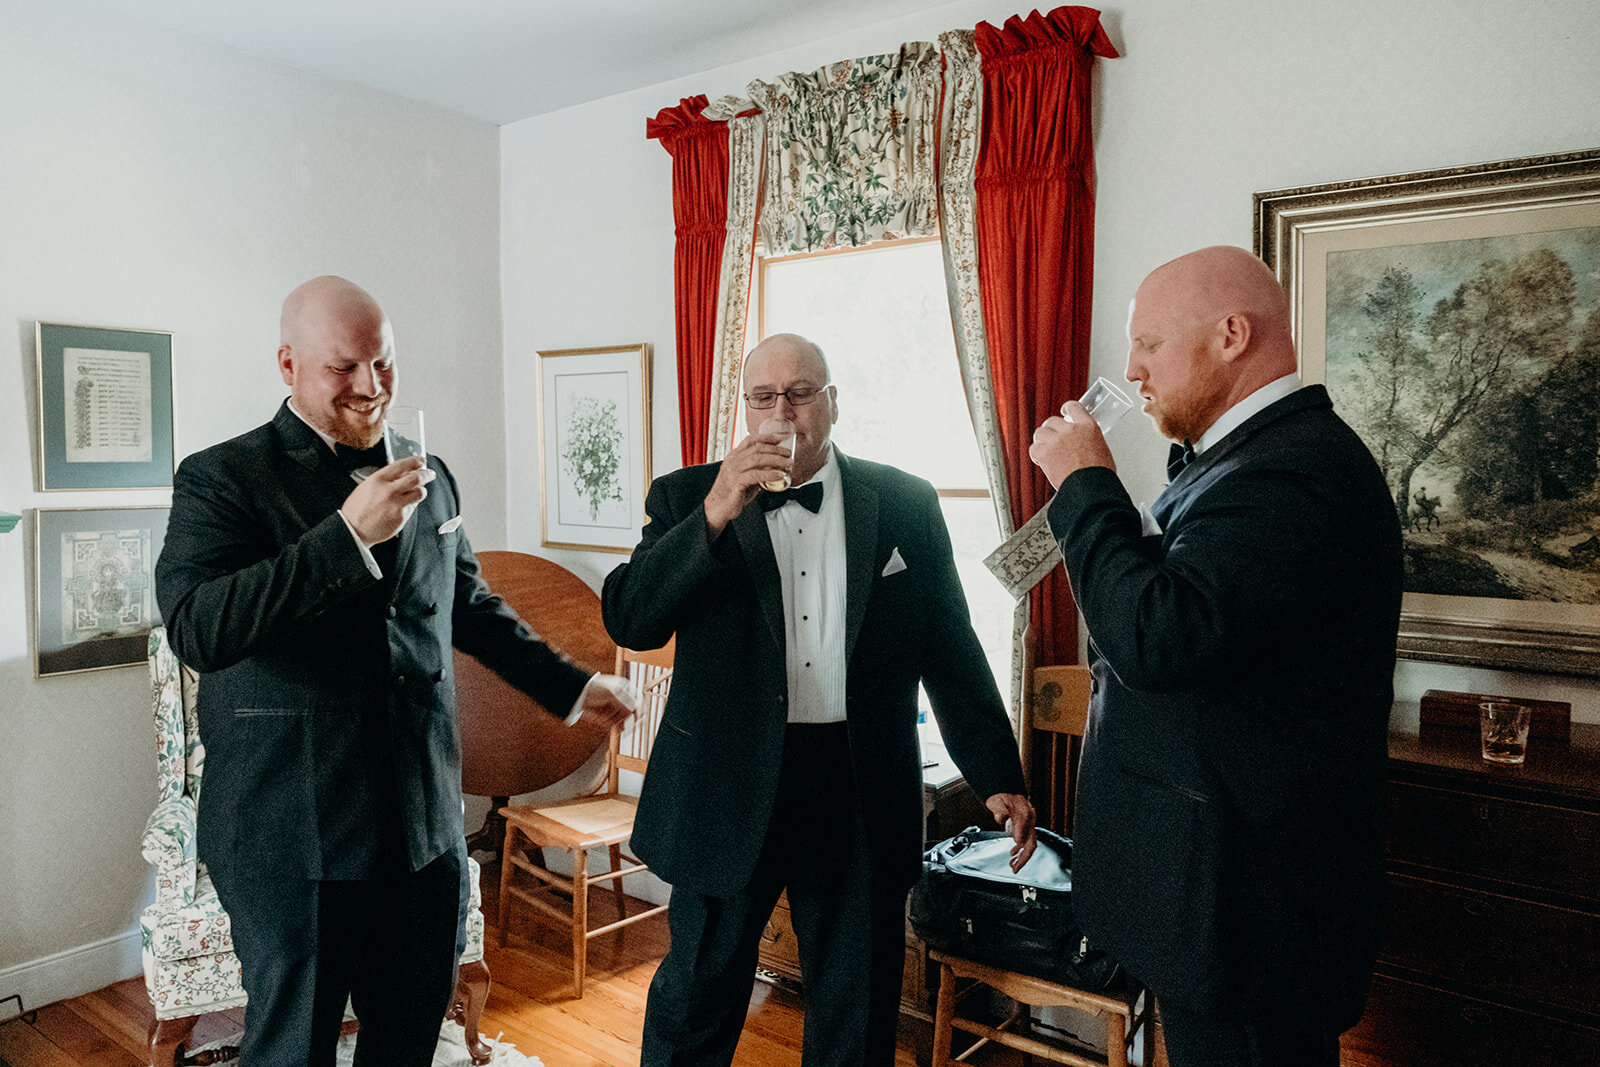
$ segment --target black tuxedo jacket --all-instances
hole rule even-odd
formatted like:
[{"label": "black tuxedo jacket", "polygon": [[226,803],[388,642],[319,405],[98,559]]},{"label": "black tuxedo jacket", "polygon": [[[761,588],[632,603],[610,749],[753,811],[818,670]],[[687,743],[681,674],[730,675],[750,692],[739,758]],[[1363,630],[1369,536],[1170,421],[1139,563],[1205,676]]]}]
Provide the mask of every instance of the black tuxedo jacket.
[{"label": "black tuxedo jacket", "polygon": [[[1382,850],[1379,817],[1402,582],[1401,541],[1395,506],[1377,466],[1357,436],[1334,413],[1324,388],[1300,389],[1256,415],[1187,465],[1155,504],[1160,536],[1141,536],[1139,515],[1112,471],[1091,467],[1065,480],[1048,515],[1091,636],[1094,696],[1080,773],[1074,855],[1074,905],[1087,933],[1168,1001],[1207,1011],[1229,998],[1241,943],[1268,940],[1319,977],[1329,1024],[1342,1031],[1359,1017],[1376,950]],[[1290,887],[1276,912],[1244,916],[1229,907],[1265,874]],[[1274,915],[1293,914],[1300,920],[1276,930]]]},{"label": "black tuxedo jacket", "polygon": [[318,879],[362,878],[381,857],[419,869],[462,838],[460,767],[451,646],[468,651],[549,708],[566,710],[576,699],[587,676],[546,647],[485,585],[461,523],[457,485],[438,457],[427,458],[438,475],[396,539],[374,548],[385,574],[374,580],[337,510],[355,485],[325,443],[284,404],[272,422],[187,458],[177,472],[165,546],[156,568],[158,597],[177,657],[200,673],[198,709],[206,759],[199,805],[198,849],[207,864]]},{"label": "black tuxedo jacket", "polygon": [[[752,504],[713,543],[703,507],[720,465],[708,464],[679,470],[655,480],[646,499],[647,525],[631,560],[610,573],[603,587],[603,617],[611,637],[628,648],[655,649],[677,634],[674,682],[642,791],[632,842],[637,853],[666,881],[715,897],[742,891],[754,871],[773,808],[787,720],[785,637],[779,573],[763,511]],[[1025,791],[1016,742],[971,622],[937,497],[929,483],[887,466],[837,454],[843,497],[847,566],[846,627],[846,710],[856,790],[878,875],[909,886],[919,872],[923,829],[921,758],[916,726],[919,682],[925,685],[951,754],[979,797]],[[883,574],[896,547],[906,568]]]}]

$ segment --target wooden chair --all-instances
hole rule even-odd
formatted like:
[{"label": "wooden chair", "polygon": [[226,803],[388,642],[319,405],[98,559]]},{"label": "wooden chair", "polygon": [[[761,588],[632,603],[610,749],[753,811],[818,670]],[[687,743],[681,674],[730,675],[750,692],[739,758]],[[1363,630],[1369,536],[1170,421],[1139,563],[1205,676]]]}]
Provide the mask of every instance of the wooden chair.
[{"label": "wooden chair", "polygon": [[[956,1028],[981,1038],[960,1059],[991,1041],[1046,1061],[1080,1067],[1127,1067],[1137,1033],[1144,1027],[1146,1038],[1145,1063],[1150,1063],[1150,996],[1131,981],[1103,991],[1089,991],[1006,970],[934,950],[928,955],[939,967],[940,983],[935,1013],[932,1064],[937,1067],[950,1065],[953,1033]],[[1051,771],[1035,785],[1065,803],[1074,782],[1071,775],[1086,724],[1092,682],[1088,669],[1080,666],[1036,668],[1031,675],[1028,696],[1029,716],[1034,728],[1052,734],[1039,756],[1045,767],[1067,771],[1067,778],[1057,783]],[[1062,1006],[1098,1014],[1103,1020],[1107,1051],[1103,1057],[1087,1048],[1044,1037],[1034,1025],[1033,1007]],[[987,987],[1015,1002],[1006,1018],[994,1025],[957,1015],[958,1002]]]},{"label": "wooden chair", "polygon": [[[575,996],[582,998],[589,940],[664,911],[667,905],[656,905],[629,915],[621,878],[649,869],[620,847],[631,836],[637,800],[619,789],[620,772],[644,774],[670,686],[675,642],[671,641],[662,649],[641,652],[618,648],[614,673],[632,678],[641,697],[638,713],[626,729],[613,729],[609,742],[606,779],[599,793],[546,805],[512,805],[499,809],[506,822],[498,916],[499,945],[506,946],[513,900],[524,902],[539,912],[571,926]],[[617,920],[590,930],[588,926],[588,884],[611,880],[617,906]],[[524,855],[523,849],[563,848],[571,856],[573,875],[565,878]],[[604,873],[589,875],[588,852],[601,848],[609,850],[610,868]],[[516,884],[517,870],[537,880],[529,889]],[[570,897],[570,906],[557,899],[557,893]]]}]

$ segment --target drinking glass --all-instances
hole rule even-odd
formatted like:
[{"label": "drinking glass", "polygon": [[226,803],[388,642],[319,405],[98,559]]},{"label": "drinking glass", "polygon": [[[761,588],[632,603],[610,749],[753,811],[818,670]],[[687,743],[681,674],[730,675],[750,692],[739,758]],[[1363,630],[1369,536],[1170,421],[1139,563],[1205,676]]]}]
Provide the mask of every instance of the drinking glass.
[{"label": "drinking glass", "polygon": [[[778,442],[780,446],[787,449],[790,453],[789,462],[792,466],[796,435],[796,428],[790,420],[779,418],[768,418],[761,423],[758,429],[758,433],[784,435],[784,439]],[[792,483],[789,471],[785,470],[779,478],[762,483],[763,488],[773,492],[778,492],[788,489]]]},{"label": "drinking glass", "polygon": [[1486,761],[1511,764],[1524,763],[1532,711],[1528,706],[1504,701],[1485,701],[1480,703],[1480,725],[1482,758]]},{"label": "drinking glass", "polygon": [[423,411],[420,408],[394,405],[388,409],[385,420],[384,443],[389,462],[414,456],[426,457]]},{"label": "drinking glass", "polygon": [[[1098,425],[1104,435],[1134,406],[1129,398],[1113,383],[1102,376],[1097,378],[1079,401]],[[1066,415],[1065,404],[1061,414]]]}]

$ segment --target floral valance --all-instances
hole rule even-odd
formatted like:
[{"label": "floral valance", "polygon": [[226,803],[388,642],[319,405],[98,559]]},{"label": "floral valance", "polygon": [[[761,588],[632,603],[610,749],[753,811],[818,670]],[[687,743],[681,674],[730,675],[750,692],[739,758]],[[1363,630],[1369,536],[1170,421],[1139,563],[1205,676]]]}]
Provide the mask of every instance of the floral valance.
[{"label": "floral valance", "polygon": [[764,113],[766,125],[765,172],[759,235],[768,256],[864,245],[874,240],[936,234],[938,213],[935,161],[941,68],[940,50],[929,42],[911,42],[894,52],[834,63],[810,73],[788,73],[769,83],[757,80],[748,86],[749,96]]}]

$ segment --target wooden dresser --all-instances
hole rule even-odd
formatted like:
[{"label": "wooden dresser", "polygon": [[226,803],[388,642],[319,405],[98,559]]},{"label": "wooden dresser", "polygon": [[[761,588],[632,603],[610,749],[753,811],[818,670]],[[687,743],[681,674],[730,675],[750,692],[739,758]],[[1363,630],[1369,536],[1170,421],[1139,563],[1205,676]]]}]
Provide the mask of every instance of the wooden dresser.
[{"label": "wooden dresser", "polygon": [[1492,765],[1481,760],[1477,732],[1417,725],[1414,708],[1409,723],[1399,711],[1391,732],[1387,813],[1388,918],[1369,1003],[1361,1023],[1342,1040],[1344,1064],[1392,1067],[1534,1067],[1600,1064],[1600,725],[1573,725],[1570,743],[1534,739],[1523,766]]}]

